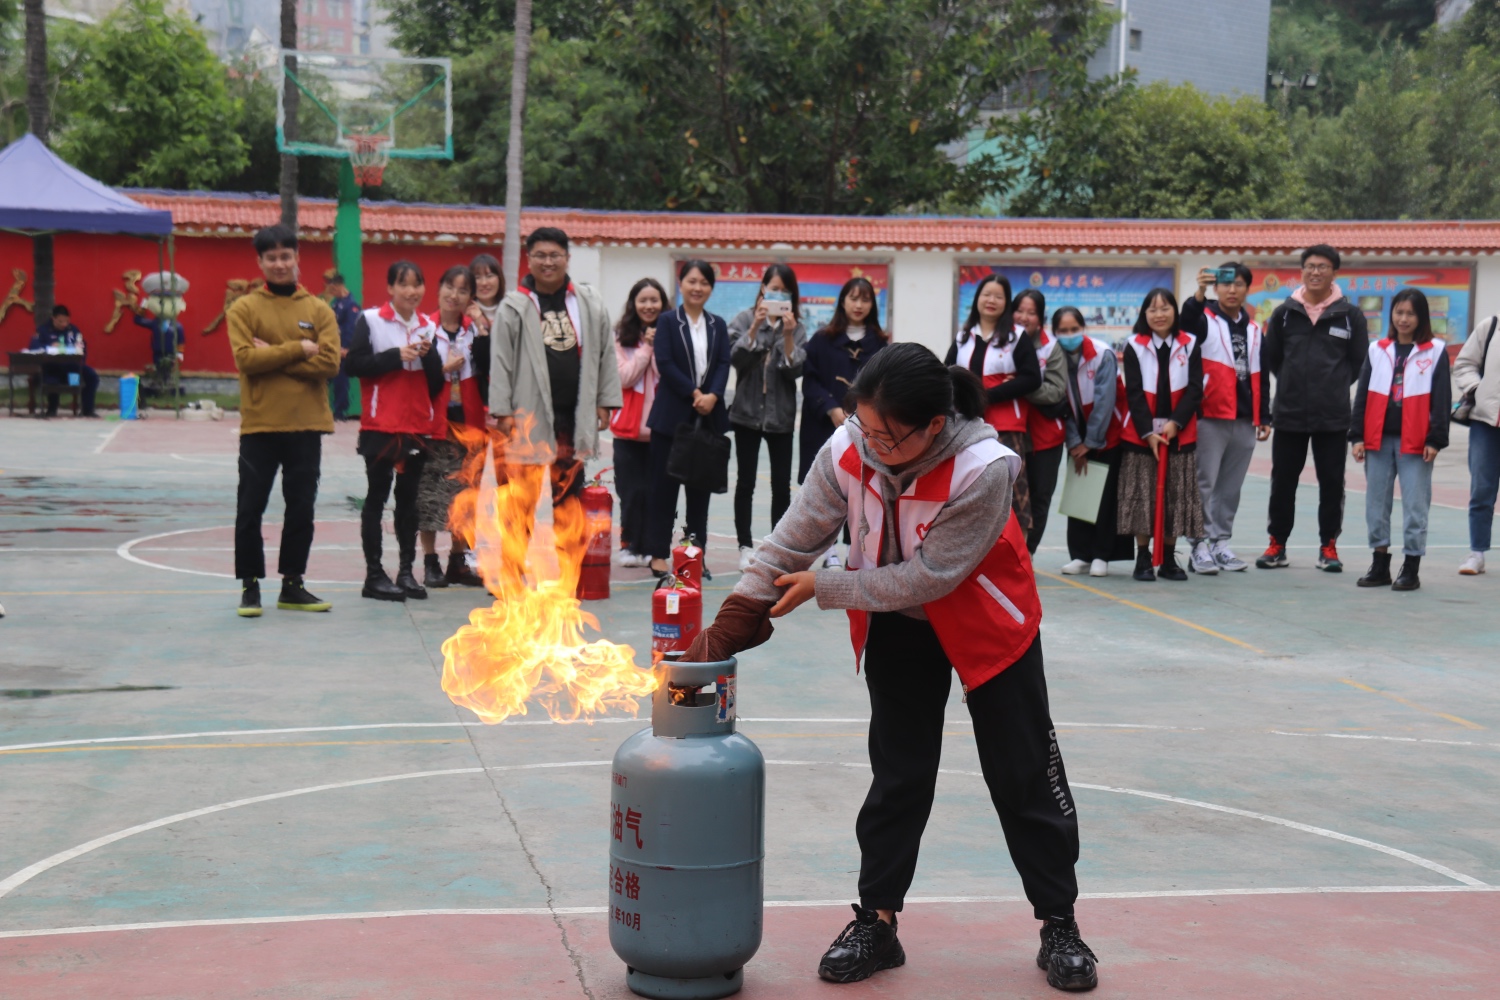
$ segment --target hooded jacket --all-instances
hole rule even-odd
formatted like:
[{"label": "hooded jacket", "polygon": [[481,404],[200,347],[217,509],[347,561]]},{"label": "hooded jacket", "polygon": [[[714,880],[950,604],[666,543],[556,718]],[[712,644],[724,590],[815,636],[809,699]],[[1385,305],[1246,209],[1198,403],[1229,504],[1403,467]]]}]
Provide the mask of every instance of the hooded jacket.
[{"label": "hooded jacket", "polygon": [[1262,369],[1276,378],[1276,391],[1271,413],[1274,428],[1300,433],[1349,432],[1351,417],[1350,387],[1357,381],[1369,347],[1366,318],[1355,302],[1342,296],[1328,304],[1314,324],[1302,303],[1290,298],[1277,307],[1264,329]]}]

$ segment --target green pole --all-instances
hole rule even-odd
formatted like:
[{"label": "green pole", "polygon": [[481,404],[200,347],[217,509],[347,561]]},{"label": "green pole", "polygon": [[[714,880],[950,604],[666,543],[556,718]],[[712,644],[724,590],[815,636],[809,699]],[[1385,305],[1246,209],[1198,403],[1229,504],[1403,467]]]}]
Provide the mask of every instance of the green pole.
[{"label": "green pole", "polygon": [[360,199],[362,188],[355,182],[352,164],[346,159],[339,162],[338,198],[333,243],[334,265],[342,275],[351,295],[363,305],[362,239]]}]

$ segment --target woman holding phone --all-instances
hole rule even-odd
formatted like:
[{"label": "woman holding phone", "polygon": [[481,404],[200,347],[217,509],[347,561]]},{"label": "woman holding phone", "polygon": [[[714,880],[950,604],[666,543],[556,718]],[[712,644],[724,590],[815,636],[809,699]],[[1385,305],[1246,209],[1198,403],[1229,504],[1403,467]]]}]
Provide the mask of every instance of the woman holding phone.
[{"label": "woman holding phone", "polygon": [[734,431],[737,472],[734,500],[734,515],[739,548],[739,569],[744,570],[753,554],[752,509],[760,446],[764,440],[770,459],[772,528],[790,504],[792,440],[796,419],[797,380],[802,376],[807,332],[801,320],[800,296],[795,272],[786,264],[771,264],[764,273],[754,306],[737,314],[728,324],[732,363],[737,377],[734,401],[728,412]]}]

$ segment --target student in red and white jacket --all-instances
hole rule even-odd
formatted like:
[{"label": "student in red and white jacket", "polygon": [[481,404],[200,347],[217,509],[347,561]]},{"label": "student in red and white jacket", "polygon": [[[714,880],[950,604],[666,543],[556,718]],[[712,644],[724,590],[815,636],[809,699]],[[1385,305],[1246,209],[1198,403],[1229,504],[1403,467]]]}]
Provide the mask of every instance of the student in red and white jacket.
[{"label": "student in red and white jacket", "polygon": [[[418,265],[405,260],[392,263],[387,272],[389,301],[382,306],[365,310],[356,322],[354,339],[346,360],[346,370],[360,381],[362,400],[361,426],[357,449],[366,462],[368,488],[361,512],[361,534],[367,573],[361,596],[388,601],[426,598],[426,591],[413,575],[417,537],[417,493],[434,417],[433,400],[444,383],[440,354],[434,352],[425,317],[417,311],[425,292],[425,281]],[[382,515],[395,483],[395,527],[400,555],[400,570],[394,584],[382,566]]]},{"label": "student in red and white jacket", "polygon": [[[907,341],[884,348],[862,369],[850,393],[855,410],[820,451],[799,492],[709,627],[686,653],[688,661],[714,662],[770,638],[770,621],[815,598],[820,608],[847,611],[857,666],[862,655],[871,704],[869,743],[873,781],[855,827],[862,856],[856,916],[824,953],[818,975],[834,982],[855,982],[905,961],[896,926],[916,865],[920,841],[932,806],[952,674],[962,682],[981,766],[1026,893],[1042,926],[1039,963],[1055,988],[1084,990],[1097,984],[1095,960],[1074,923],[1078,822],[1048,705],[1040,633],[1041,606],[1023,532],[1010,510],[1011,481],[1023,473],[1020,459],[982,419],[981,386],[969,370],[944,367],[927,348]],[[811,570],[847,523],[852,534],[848,569]]]},{"label": "student in red and white jacket", "polygon": [[1176,297],[1169,289],[1157,288],[1146,294],[1131,337],[1124,343],[1123,366],[1128,418],[1122,429],[1122,460],[1119,493],[1119,531],[1137,536],[1138,554],[1134,578],[1147,583],[1157,578],[1148,546],[1153,537],[1159,462],[1166,461],[1164,537],[1160,577],[1179,582],[1188,577],[1175,560],[1175,542],[1178,537],[1202,537],[1203,515],[1196,468],[1197,412],[1203,393],[1202,354],[1195,338],[1180,331]]},{"label": "student in red and white jacket", "polygon": [[[1024,398],[1042,385],[1042,373],[1033,341],[1015,321],[1011,285],[1005,276],[991,273],[980,280],[965,323],[948,352],[945,363],[968,369],[980,378],[985,392],[983,417],[998,433],[1000,442],[1023,458],[1030,452],[1029,422],[1030,406]],[[1020,475],[1013,484],[1013,509],[1024,534],[1033,527],[1028,478]]]},{"label": "student in red and white jacket", "polygon": [[[453,503],[466,487],[461,477],[466,457],[488,439],[486,412],[481,396],[482,384],[475,367],[477,322],[467,315],[472,300],[473,274],[463,264],[447,269],[439,281],[438,312],[428,318],[426,330],[441,361],[444,381],[433,403],[433,422],[417,498],[419,538],[424,560],[423,585],[428,588],[445,588],[451,585],[481,587],[484,582],[466,562],[467,545],[464,530],[452,531]],[[436,535],[444,530],[451,534],[451,546],[446,571],[436,551]],[[461,441],[451,430],[450,424],[471,430]],[[486,349],[489,341],[480,340]]]},{"label": "student in red and white jacket", "polygon": [[1055,336],[1046,329],[1046,301],[1043,292],[1029,287],[1017,294],[1015,308],[1016,323],[1024,329],[1036,348],[1042,379],[1041,386],[1026,397],[1030,451],[1025,457],[1030,510],[1032,523],[1027,533],[1029,550],[1034,554],[1045,531],[1062,464],[1066,436],[1064,421],[1067,410],[1066,365],[1061,351],[1057,351]]},{"label": "student in red and white jacket", "polygon": [[[1262,329],[1244,305],[1254,275],[1244,263],[1229,262],[1216,269],[1201,269],[1195,296],[1182,304],[1181,329],[1197,337],[1202,354],[1205,385],[1198,431],[1197,468],[1204,515],[1205,536],[1196,540],[1187,568],[1204,575],[1247,570],[1248,566],[1229,546],[1242,489],[1257,443],[1270,437],[1270,378],[1261,365]],[[1217,300],[1207,300],[1206,289],[1212,284]],[[1232,274],[1233,281],[1219,280]]]},{"label": "student in red and white jacket", "polygon": [[[1366,466],[1366,518],[1373,558],[1371,569],[1356,583],[1361,587],[1390,586],[1393,591],[1418,590],[1420,562],[1425,552],[1434,460],[1440,450],[1448,446],[1452,397],[1445,342],[1433,336],[1428,302],[1423,292],[1408,287],[1394,296],[1389,317],[1392,335],[1369,345],[1354,397],[1350,433],[1353,458]],[[1402,494],[1404,563],[1394,582],[1390,574],[1391,519],[1395,482],[1399,478]]]}]

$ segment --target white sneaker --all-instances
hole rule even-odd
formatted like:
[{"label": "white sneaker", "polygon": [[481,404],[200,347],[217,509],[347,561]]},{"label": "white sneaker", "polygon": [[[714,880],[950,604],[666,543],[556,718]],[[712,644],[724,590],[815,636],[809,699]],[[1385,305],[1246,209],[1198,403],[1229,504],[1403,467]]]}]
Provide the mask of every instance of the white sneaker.
[{"label": "white sneaker", "polygon": [[1458,571],[1460,575],[1479,575],[1486,572],[1485,557],[1484,553],[1478,552],[1471,552],[1461,565]]},{"label": "white sneaker", "polygon": [[1248,564],[1237,556],[1223,541],[1213,542],[1211,548],[1211,554],[1221,570],[1228,572],[1236,572],[1243,571],[1248,568]]},{"label": "white sneaker", "polygon": [[842,568],[842,563],[836,547],[828,552],[825,556],[822,564],[824,569],[837,569]]},{"label": "white sneaker", "polygon": [[754,560],[754,548],[749,546],[739,546],[739,570],[743,572],[749,569]]},{"label": "white sneaker", "polygon": [[1102,559],[1094,559],[1090,565],[1089,574],[1092,577],[1106,577],[1109,575],[1108,562]]},{"label": "white sneaker", "polygon": [[1193,548],[1189,561],[1189,568],[1192,572],[1202,575],[1216,575],[1219,571],[1219,566],[1214,557],[1207,541],[1199,541]]},{"label": "white sneaker", "polygon": [[1075,559],[1062,566],[1060,572],[1064,575],[1081,575],[1090,570],[1090,563],[1082,559]]},{"label": "white sneaker", "polygon": [[638,557],[628,549],[624,548],[618,550],[615,556],[614,561],[617,566],[628,568],[638,566]]}]

